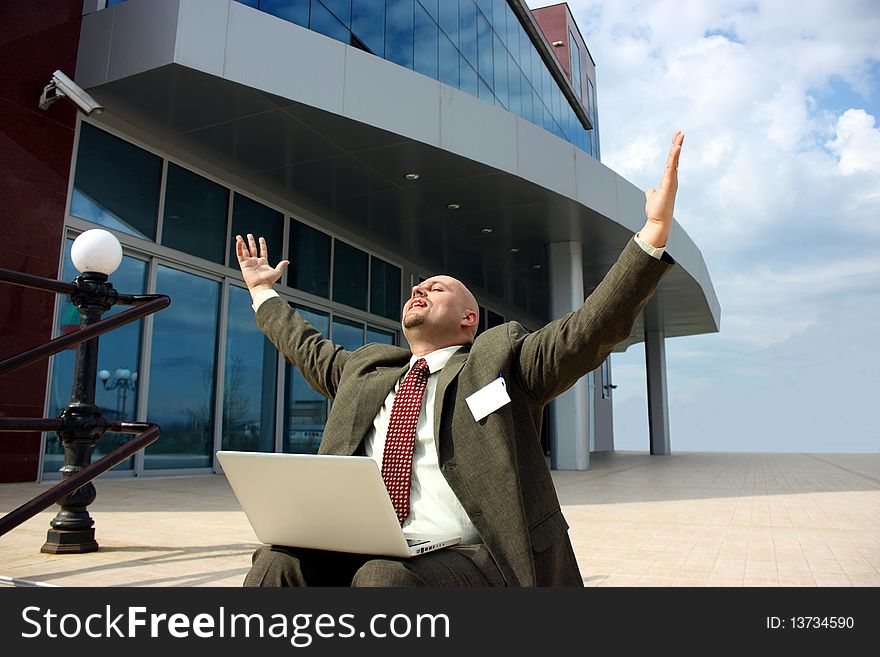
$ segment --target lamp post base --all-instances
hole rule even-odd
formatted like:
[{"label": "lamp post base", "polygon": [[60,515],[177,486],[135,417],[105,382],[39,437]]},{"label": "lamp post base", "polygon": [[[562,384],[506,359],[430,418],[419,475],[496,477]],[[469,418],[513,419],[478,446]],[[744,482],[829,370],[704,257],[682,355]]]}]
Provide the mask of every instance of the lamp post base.
[{"label": "lamp post base", "polygon": [[47,541],[41,548],[41,553],[56,554],[82,554],[97,551],[99,547],[95,539],[95,528],[70,530],[50,528],[47,532]]}]

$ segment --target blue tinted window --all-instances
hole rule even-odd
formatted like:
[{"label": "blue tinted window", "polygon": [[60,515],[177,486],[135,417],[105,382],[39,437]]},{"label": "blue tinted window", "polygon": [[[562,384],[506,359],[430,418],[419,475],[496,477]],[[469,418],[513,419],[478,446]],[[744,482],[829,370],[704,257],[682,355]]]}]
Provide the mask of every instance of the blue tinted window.
[{"label": "blue tinted window", "polygon": [[[435,22],[439,22],[438,4],[438,0],[418,0],[419,3],[427,12],[434,20]],[[448,2],[448,0],[444,0],[444,2]]]},{"label": "blue tinted window", "polygon": [[493,32],[488,22],[481,13],[478,13],[477,25],[478,29],[478,73],[491,88],[494,84],[493,65]]},{"label": "blue tinted window", "polygon": [[229,263],[231,267],[237,267],[237,258],[235,252],[235,235],[241,235],[245,240],[248,233],[252,233],[257,240],[261,235],[266,239],[269,255],[269,260],[273,266],[281,259],[283,235],[283,215],[279,212],[274,210],[251,199],[236,193],[233,204],[232,235],[230,247],[230,258]]},{"label": "blue tinted window", "polygon": [[464,56],[460,56],[459,62],[460,68],[460,89],[474,96],[478,96],[478,78],[477,73],[468,63]]},{"label": "blue tinted window", "polygon": [[414,70],[435,79],[439,77],[438,60],[438,27],[426,11],[417,3],[415,7]]},{"label": "blue tinted window", "polygon": [[145,450],[144,468],[152,469],[210,467],[213,459],[215,355],[220,284],[188,273],[159,265],[156,286],[157,292],[169,295],[174,301],[171,306],[155,315],[152,346],[148,412],[147,416],[162,427],[162,438]]},{"label": "blue tinted window", "polygon": [[562,110],[562,94],[558,87],[553,86],[551,93],[552,104],[551,108],[553,116],[557,119],[561,116]]},{"label": "blue tinted window", "polygon": [[476,0],[476,4],[482,13],[487,19],[490,23],[492,20],[492,0]]},{"label": "blue tinted window", "polygon": [[454,0],[443,0],[439,5],[439,23],[440,27],[450,39],[452,43],[458,46],[459,40],[459,20],[458,3]]},{"label": "blue tinted window", "polygon": [[[519,62],[519,34],[522,28],[516,15],[508,7],[504,10],[507,17],[507,36],[504,40],[509,50],[514,57],[515,61]],[[506,7],[507,4],[506,0],[501,0]],[[495,29],[499,30],[496,24]]]},{"label": "blue tinted window", "polygon": [[275,400],[277,360],[277,350],[254,323],[251,296],[246,289],[230,285],[226,351],[224,397],[222,413],[222,449],[274,452]]},{"label": "blue tinted window", "polygon": [[508,40],[508,7],[507,0],[492,0],[492,15],[490,19],[494,30],[505,44]]},{"label": "blue tinted window", "polygon": [[413,0],[387,0],[386,5],[386,58],[408,68],[413,68],[414,11]]},{"label": "blue tinted window", "polygon": [[309,27],[309,0],[260,0],[259,6],[260,10],[271,14],[305,27]]},{"label": "blue tinted window", "polygon": [[573,32],[569,31],[570,63],[572,82],[578,98],[582,100],[581,68],[580,70],[580,51],[579,46],[574,36]]},{"label": "blue tinted window", "polygon": [[491,104],[495,104],[495,98],[493,93],[489,87],[482,78],[478,78],[478,96],[479,98],[488,102]]},{"label": "blue tinted window", "polygon": [[521,78],[521,91],[522,113],[523,118],[531,122],[534,122],[533,104],[534,96],[534,92],[531,86],[528,82],[524,73]]},{"label": "blue tinted window", "polygon": [[461,52],[471,65],[476,68],[477,64],[477,32],[476,7],[473,0],[459,0],[459,48]]},{"label": "blue tinted window", "polygon": [[439,33],[439,77],[440,81],[453,87],[458,88],[460,79],[459,66],[459,53],[451,41],[443,33]]},{"label": "blue tinted window", "polygon": [[352,11],[352,31],[359,40],[363,43],[376,55],[384,58],[385,54],[385,0],[353,0]]},{"label": "blue tinted window", "polygon": [[520,36],[520,67],[527,79],[531,82],[532,52],[533,49],[529,38],[524,29],[521,28],[519,32]]},{"label": "blue tinted window", "polygon": [[151,240],[155,240],[162,166],[161,158],[83,122],[81,128],[70,214],[115,230]]},{"label": "blue tinted window", "polygon": [[531,67],[530,79],[536,91],[541,93],[542,89],[541,72],[543,68],[543,64],[537,51],[530,44],[529,49],[530,51]]},{"label": "blue tinted window", "polygon": [[382,330],[368,326],[367,329],[367,343],[379,343],[391,345],[394,345],[395,335],[393,332]]},{"label": "blue tinted window", "polygon": [[509,85],[508,89],[509,95],[509,107],[510,111],[518,115],[522,115],[522,106],[521,95],[520,78],[521,74],[512,57],[508,55],[508,79]]},{"label": "blue tinted window", "polygon": [[345,319],[335,316],[332,323],[333,327],[333,334],[332,339],[333,343],[341,346],[348,351],[353,351],[364,345],[364,324]]},{"label": "blue tinted window", "polygon": [[165,203],[162,236],[163,245],[218,263],[224,264],[226,237],[228,201],[229,193],[228,189],[170,162],[167,170]]},{"label": "blue tinted window", "polygon": [[367,311],[368,256],[365,252],[338,240],[334,240],[333,299],[343,304]]},{"label": "blue tinted window", "polygon": [[507,70],[508,54],[497,35],[494,38],[494,93],[505,107],[509,106],[508,74]]},{"label": "blue tinted window", "polygon": [[340,41],[346,44],[350,42],[350,30],[337,18],[318,0],[312,0],[309,28],[314,31],[325,35]]},{"label": "blue tinted window", "polygon": [[401,269],[374,256],[371,260],[370,295],[370,312],[394,320],[400,319],[401,305]]},{"label": "blue tinted window", "polygon": [[288,254],[288,258],[291,262],[288,274],[288,286],[329,299],[330,263],[331,241],[330,236],[293,219],[290,226],[290,240]]},{"label": "blue tinted window", "polygon": [[[309,387],[300,371],[289,363],[286,367],[286,378],[284,428],[282,442],[282,450],[287,453],[316,453],[322,437],[327,417],[328,405],[327,399]],[[323,313],[297,306],[297,312],[326,338],[329,338],[329,316]]]},{"label": "blue tinted window", "polygon": [[320,0],[321,3],[334,14],[334,15],[341,23],[347,27],[351,26],[352,0]]}]

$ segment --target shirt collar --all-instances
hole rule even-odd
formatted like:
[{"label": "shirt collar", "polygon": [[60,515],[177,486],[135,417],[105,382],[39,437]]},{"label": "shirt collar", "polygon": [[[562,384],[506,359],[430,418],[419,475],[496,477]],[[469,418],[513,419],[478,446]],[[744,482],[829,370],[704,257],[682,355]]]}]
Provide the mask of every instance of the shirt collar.
[{"label": "shirt collar", "polygon": [[421,358],[425,359],[428,365],[430,373],[435,373],[440,371],[447,363],[454,353],[465,345],[453,345],[453,346],[442,348],[429,353],[423,356],[419,356],[413,355],[410,360],[410,368]]}]

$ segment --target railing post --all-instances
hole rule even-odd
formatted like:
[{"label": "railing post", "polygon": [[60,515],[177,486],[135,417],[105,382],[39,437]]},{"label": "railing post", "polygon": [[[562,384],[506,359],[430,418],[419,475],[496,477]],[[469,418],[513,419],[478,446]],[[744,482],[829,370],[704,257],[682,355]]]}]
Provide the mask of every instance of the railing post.
[{"label": "railing post", "polygon": [[[66,428],[58,433],[64,450],[64,462],[61,471],[63,478],[68,478],[90,464],[93,448],[103,432],[103,424],[100,412],[95,403],[99,337],[94,337],[78,346],[74,372],[71,400],[62,413],[66,423]],[[46,541],[40,552],[56,554],[85,553],[99,550],[95,538],[94,521],[86,508],[96,499],[96,489],[91,481],[67,495],[59,502],[61,509],[50,523]],[[85,272],[76,279],[77,290],[70,298],[78,308],[81,317],[80,328],[84,329],[100,320],[103,313],[111,308],[118,296],[105,273]]]}]

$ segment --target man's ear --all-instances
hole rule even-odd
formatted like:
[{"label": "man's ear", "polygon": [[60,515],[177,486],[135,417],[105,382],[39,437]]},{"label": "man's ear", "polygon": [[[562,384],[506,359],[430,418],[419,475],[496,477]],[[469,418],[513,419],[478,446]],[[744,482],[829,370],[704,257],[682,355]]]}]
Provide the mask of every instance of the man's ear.
[{"label": "man's ear", "polygon": [[470,310],[466,310],[463,315],[461,323],[461,327],[468,327],[468,328],[477,324],[479,315],[476,311]]}]

